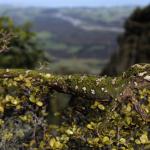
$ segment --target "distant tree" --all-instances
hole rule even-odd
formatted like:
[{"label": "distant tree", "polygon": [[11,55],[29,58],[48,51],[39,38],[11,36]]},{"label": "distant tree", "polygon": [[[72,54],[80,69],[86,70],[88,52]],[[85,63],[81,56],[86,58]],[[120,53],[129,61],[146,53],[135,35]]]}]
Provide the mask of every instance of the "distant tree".
[{"label": "distant tree", "polygon": [[118,53],[114,54],[111,59],[110,61],[104,70],[102,74],[115,75],[120,73],[123,71],[124,71],[130,66],[137,63],[150,63],[150,6],[148,6],[144,8],[137,8],[133,13],[127,20],[124,27],[125,28],[125,32],[119,37],[118,41],[119,45],[119,49]]},{"label": "distant tree", "polygon": [[3,68],[34,68],[40,60],[41,62],[47,58],[44,55],[44,51],[38,49],[38,47],[37,43],[34,39],[35,35],[35,33],[31,32],[30,29],[30,25],[27,23],[21,26],[15,26],[13,22],[10,18],[5,17],[1,17],[0,20],[0,34],[1,38],[0,45],[0,52],[4,52],[0,54],[0,67]]}]

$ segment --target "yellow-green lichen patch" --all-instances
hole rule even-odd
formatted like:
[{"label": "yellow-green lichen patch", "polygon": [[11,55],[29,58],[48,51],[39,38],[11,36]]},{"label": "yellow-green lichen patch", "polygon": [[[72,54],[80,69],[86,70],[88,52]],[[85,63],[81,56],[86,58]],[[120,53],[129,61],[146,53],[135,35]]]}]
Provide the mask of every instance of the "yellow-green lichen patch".
[{"label": "yellow-green lichen patch", "polygon": [[[125,73],[122,76],[113,78],[104,76],[105,77],[72,75],[66,76],[57,75],[30,70],[14,70],[8,69],[4,70],[0,70],[0,149],[38,149],[50,149],[54,150],[59,149],[65,150],[70,149],[113,149],[111,150],[120,149],[124,150],[129,149],[148,149],[150,145],[150,133],[149,129],[150,123],[150,84],[149,80],[150,70],[150,66],[145,64],[137,65],[132,67]],[[54,101],[53,95],[54,91],[61,92],[72,95],[70,104],[72,104],[62,112],[62,118],[59,125],[50,125],[47,120],[50,101]]]}]

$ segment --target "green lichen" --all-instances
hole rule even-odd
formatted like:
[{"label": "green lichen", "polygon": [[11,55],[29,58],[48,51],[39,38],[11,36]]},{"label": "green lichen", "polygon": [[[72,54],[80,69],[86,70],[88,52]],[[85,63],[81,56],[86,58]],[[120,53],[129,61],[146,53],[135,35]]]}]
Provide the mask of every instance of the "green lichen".
[{"label": "green lichen", "polygon": [[[0,70],[0,149],[4,150],[35,149],[41,150],[42,149],[86,149],[119,149],[124,150],[129,149],[150,149],[150,134],[149,130],[150,122],[150,79],[149,81],[150,73],[150,64],[140,64],[132,67],[126,72],[122,74],[122,76],[113,78],[109,77],[85,76],[76,75],[64,76],[57,75],[31,70]],[[53,101],[52,96],[55,91],[73,95],[69,104],[73,103],[61,113],[61,117],[62,117],[60,125],[52,125],[48,123],[48,114],[50,101]]]}]

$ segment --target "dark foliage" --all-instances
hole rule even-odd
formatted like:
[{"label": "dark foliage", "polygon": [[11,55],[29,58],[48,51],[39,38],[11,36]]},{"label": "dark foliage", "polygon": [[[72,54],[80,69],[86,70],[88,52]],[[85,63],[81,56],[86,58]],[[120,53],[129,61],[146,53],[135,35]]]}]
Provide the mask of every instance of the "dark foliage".
[{"label": "dark foliage", "polygon": [[[3,50],[4,48],[8,51],[2,50],[5,52],[0,54],[0,67],[3,68],[34,68],[40,60],[41,61],[42,61],[47,58],[44,55],[44,51],[38,49],[37,45],[33,39],[33,38],[35,35],[34,33],[30,31],[30,26],[29,24],[25,24],[21,26],[16,27],[11,19],[5,17],[1,17],[3,18],[0,18],[0,29],[3,30],[4,37],[8,39],[2,39],[2,36],[1,38],[3,43],[1,43]],[[9,40],[10,37],[11,39],[11,44],[9,44]],[[12,37],[10,34],[11,33],[16,36],[14,36]],[[9,47],[6,46],[9,45]],[[9,38],[8,37],[9,34]]]},{"label": "dark foliage", "polygon": [[137,8],[134,12],[127,20],[125,23],[124,28],[125,26],[125,33],[121,36],[120,36],[118,40],[119,46],[119,52],[113,55],[109,64],[107,65],[102,74],[115,75],[120,73],[123,71],[124,71],[130,66],[137,63],[150,63],[150,6],[143,8]]}]

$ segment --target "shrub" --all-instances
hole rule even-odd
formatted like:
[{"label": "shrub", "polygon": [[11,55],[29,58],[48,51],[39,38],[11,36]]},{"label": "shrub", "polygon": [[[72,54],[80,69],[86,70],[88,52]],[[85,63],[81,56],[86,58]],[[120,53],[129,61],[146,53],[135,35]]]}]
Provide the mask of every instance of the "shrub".
[{"label": "shrub", "polygon": [[[39,72],[31,70],[0,70],[0,140],[0,149],[14,150],[19,149],[63,149],[122,149],[150,149],[150,134],[149,130],[150,122],[150,117],[149,113],[150,109],[150,64],[142,64],[140,65],[135,65],[119,77],[112,78],[108,77],[84,76],[76,75],[66,76],[62,76]],[[73,95],[73,97],[70,102],[70,106],[64,110],[61,114],[62,119],[60,125],[56,125],[48,124],[47,118],[49,102],[52,100],[50,95],[55,91]]]},{"label": "shrub", "polygon": [[48,61],[48,57],[45,56],[44,51],[40,50],[38,47],[37,43],[34,39],[35,35],[36,34],[30,31],[30,26],[28,23],[24,24],[21,26],[15,26],[13,22],[10,18],[4,17],[0,17],[0,41],[0,52],[4,52],[0,54],[0,67],[3,68],[28,68],[32,69],[35,68],[38,64],[38,62]]}]

